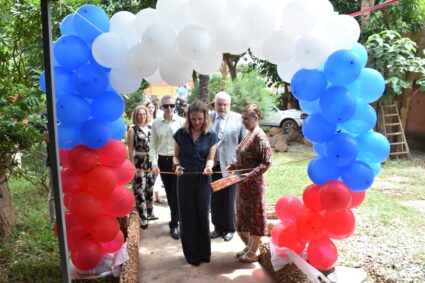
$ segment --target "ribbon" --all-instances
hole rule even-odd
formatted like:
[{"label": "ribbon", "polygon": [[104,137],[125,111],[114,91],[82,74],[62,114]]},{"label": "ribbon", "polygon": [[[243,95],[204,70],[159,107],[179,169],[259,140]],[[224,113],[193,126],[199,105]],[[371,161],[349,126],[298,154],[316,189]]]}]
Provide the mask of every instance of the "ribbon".
[{"label": "ribbon", "polygon": [[359,16],[360,15],[365,14],[372,11],[379,9],[380,9],[389,5],[399,2],[401,0],[390,0],[383,3],[367,8],[354,13],[350,14],[350,16],[355,17]]}]

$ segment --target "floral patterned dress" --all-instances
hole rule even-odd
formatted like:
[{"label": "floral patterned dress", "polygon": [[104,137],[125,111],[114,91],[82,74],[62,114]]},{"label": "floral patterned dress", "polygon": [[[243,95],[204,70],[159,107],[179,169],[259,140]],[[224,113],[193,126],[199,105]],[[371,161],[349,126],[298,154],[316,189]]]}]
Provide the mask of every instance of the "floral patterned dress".
[{"label": "floral patterned dress", "polygon": [[252,133],[248,134],[242,142],[238,146],[236,151],[237,155],[237,160],[236,165],[237,169],[244,169],[253,168],[253,170],[249,171],[246,178],[239,185],[237,201],[237,231],[242,232],[248,232],[252,235],[257,236],[265,236],[267,229],[266,198],[265,200],[265,184],[263,175],[268,169],[271,164],[272,152],[268,138],[262,129],[257,127]]},{"label": "floral patterned dress", "polygon": [[[140,216],[142,221],[147,221],[149,216],[153,216],[153,197],[154,175],[150,172],[145,172],[137,172],[133,184],[133,190],[136,202],[136,207]],[[152,164],[149,158],[149,147],[151,132],[149,126],[143,129],[137,126],[133,126],[134,134],[134,148],[136,153],[134,157],[134,163],[136,168],[140,170],[152,170]]]}]

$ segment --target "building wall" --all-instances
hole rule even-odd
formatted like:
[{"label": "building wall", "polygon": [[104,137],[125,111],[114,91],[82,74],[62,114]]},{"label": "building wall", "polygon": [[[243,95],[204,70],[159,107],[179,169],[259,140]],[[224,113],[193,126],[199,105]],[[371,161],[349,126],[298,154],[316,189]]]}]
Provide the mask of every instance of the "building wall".
[{"label": "building wall", "polygon": [[420,149],[425,150],[425,93],[418,92],[414,95],[410,101],[409,109],[406,123],[406,127],[405,131],[408,142],[411,147]]}]

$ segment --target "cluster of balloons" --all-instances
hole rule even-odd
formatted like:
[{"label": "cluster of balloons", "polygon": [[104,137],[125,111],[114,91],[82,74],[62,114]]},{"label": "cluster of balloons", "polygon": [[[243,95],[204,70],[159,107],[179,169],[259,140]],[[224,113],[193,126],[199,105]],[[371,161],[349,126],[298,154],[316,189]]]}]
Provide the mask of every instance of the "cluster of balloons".
[{"label": "cluster of balloons", "polygon": [[[109,79],[111,70],[98,64],[91,53],[94,40],[101,34],[108,31],[110,24],[105,12],[96,6],[86,5],[79,8],[76,13],[66,17],[61,25],[61,37],[53,44],[54,64],[54,77],[60,153],[63,200],[66,210],[65,219],[68,245],[74,266],[81,270],[89,270],[96,267],[104,254],[114,252],[120,249],[125,240],[116,217],[122,217],[131,212],[135,202],[132,192],[125,187],[134,177],[135,167],[127,158],[126,146],[121,142],[127,128],[121,117],[124,110],[124,101],[111,84]],[[40,78],[40,86],[45,92],[45,77],[44,71]]]},{"label": "cluster of balloons", "polygon": [[[262,1],[250,0],[157,0],[156,9],[151,8],[143,9],[136,14],[126,11],[120,11],[113,15],[109,21],[101,9],[88,5],[82,6],[91,8],[88,14],[80,10],[69,16],[62,22],[61,29],[74,32],[72,23],[82,15],[92,24],[82,23],[88,31],[83,38],[90,41],[94,57],[102,66],[112,69],[109,78],[114,89],[121,93],[132,93],[138,89],[143,79],[151,83],[165,82],[171,85],[182,85],[191,78],[193,70],[206,75],[214,73],[220,68],[223,53],[240,54],[250,49],[256,57],[278,65],[279,75],[288,83],[295,72],[302,68],[318,68],[334,50],[351,47],[358,39],[360,32],[358,24],[352,17],[335,13],[329,0],[266,0]],[[97,31],[104,32],[95,37]]]}]

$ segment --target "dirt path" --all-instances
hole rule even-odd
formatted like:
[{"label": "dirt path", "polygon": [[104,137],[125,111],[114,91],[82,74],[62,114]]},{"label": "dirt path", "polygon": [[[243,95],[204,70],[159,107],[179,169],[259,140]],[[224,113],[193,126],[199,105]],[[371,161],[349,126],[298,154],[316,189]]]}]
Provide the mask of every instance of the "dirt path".
[{"label": "dirt path", "polygon": [[243,249],[244,246],[241,240],[235,235],[234,239],[229,242],[224,242],[222,238],[212,240],[212,255],[210,263],[203,263],[197,267],[191,266],[186,262],[181,249],[181,242],[171,238],[168,227],[169,213],[168,205],[155,205],[154,211],[159,220],[149,222],[149,228],[141,231],[141,239],[139,251],[140,261],[140,282],[157,282],[172,283],[185,282],[189,283],[196,282],[208,283],[217,282],[274,282],[271,278],[261,267],[258,263],[250,264],[245,264],[239,263],[235,257],[236,252]]}]

